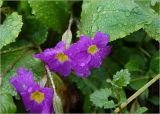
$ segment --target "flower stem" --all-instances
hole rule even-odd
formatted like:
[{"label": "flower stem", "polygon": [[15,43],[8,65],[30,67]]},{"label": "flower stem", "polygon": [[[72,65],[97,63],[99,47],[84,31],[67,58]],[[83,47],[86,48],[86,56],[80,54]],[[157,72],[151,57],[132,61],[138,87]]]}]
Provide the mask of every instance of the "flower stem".
[{"label": "flower stem", "polygon": [[52,75],[47,65],[45,65],[45,66],[47,73],[48,76],[51,82],[52,86],[53,89],[56,94],[55,85],[53,81]]},{"label": "flower stem", "polygon": [[55,112],[56,114],[61,113],[63,113],[63,109],[62,102],[56,91],[55,86],[52,75],[47,65],[45,65],[45,67],[47,71],[48,76],[51,82],[53,90],[54,90],[54,96],[53,100]]},{"label": "flower stem", "polygon": [[122,103],[122,104],[113,111],[116,113],[117,113],[122,109],[125,107],[133,100],[143,92],[150,86],[158,80],[160,79],[160,74],[159,74],[156,76],[142,87],[140,89],[127,99],[127,102]]},{"label": "flower stem", "polygon": [[[54,91],[53,103],[55,112],[56,114],[60,114],[63,113],[63,109],[62,102],[56,91],[55,85],[53,79],[52,75],[48,66],[46,64],[45,66],[45,70],[46,68],[47,75],[49,78],[51,82],[52,87]],[[39,46],[36,48],[38,48],[40,52],[42,52],[41,48]]]}]

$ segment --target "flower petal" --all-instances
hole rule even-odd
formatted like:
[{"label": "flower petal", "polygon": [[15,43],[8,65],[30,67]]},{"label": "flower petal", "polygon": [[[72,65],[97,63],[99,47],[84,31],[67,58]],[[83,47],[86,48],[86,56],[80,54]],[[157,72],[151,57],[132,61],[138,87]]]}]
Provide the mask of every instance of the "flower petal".
[{"label": "flower petal", "polygon": [[94,43],[92,44],[96,44],[99,48],[106,46],[109,40],[109,36],[108,35],[101,32],[96,32],[96,33],[92,42]]},{"label": "flower petal", "polygon": [[88,77],[90,74],[91,73],[89,67],[87,66],[73,66],[75,67],[74,70],[76,75],[80,77]]},{"label": "flower petal", "polygon": [[102,59],[100,55],[97,53],[93,55],[89,64],[89,67],[92,68],[99,68],[102,63]]},{"label": "flower petal", "polygon": [[63,41],[59,41],[61,42],[58,42],[54,49],[56,50],[60,50],[64,51],[65,49],[65,43]]},{"label": "flower petal", "polygon": [[64,76],[68,76],[70,73],[71,69],[71,65],[69,61],[65,62],[63,64],[59,64],[59,65],[56,70],[57,70],[57,72]]},{"label": "flower petal", "polygon": [[21,94],[21,92],[24,92],[27,88],[31,86],[36,85],[36,83],[34,81],[32,73],[28,70],[25,69],[21,67],[17,70],[17,75],[19,76],[15,76],[10,79],[10,83],[13,85],[17,92]]},{"label": "flower petal", "polygon": [[110,54],[112,46],[107,46],[103,48],[101,48],[98,52],[98,54],[103,58],[104,58]]}]

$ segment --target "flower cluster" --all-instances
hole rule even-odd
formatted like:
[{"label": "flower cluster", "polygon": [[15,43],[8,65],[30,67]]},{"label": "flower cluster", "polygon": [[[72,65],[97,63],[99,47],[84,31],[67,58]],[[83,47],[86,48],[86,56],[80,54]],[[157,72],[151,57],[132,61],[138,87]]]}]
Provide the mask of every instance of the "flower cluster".
[{"label": "flower cluster", "polygon": [[65,45],[62,41],[57,44],[55,48],[46,49],[45,51],[39,54],[36,54],[34,57],[41,59],[43,61],[49,66],[50,70],[58,73],[64,76],[68,76],[70,74],[71,68],[74,72],[75,70],[76,75],[79,76],[86,77],[90,75],[90,70],[93,68],[99,68],[101,64],[103,59],[110,53],[111,47],[112,46],[107,46],[107,44],[109,40],[109,36],[101,32],[97,32],[94,37],[93,39],[92,39],[87,36],[81,36],[79,41],[75,43],[74,43],[67,49],[65,49]]},{"label": "flower cluster", "polygon": [[27,112],[28,110],[31,113],[49,113],[53,112],[52,100],[53,94],[53,90],[50,88],[44,87],[46,88],[42,88],[34,81],[32,73],[28,70],[25,69],[21,67],[17,70],[17,75],[19,76],[15,76],[10,79],[10,82],[16,90],[20,95],[22,97],[23,103]]}]

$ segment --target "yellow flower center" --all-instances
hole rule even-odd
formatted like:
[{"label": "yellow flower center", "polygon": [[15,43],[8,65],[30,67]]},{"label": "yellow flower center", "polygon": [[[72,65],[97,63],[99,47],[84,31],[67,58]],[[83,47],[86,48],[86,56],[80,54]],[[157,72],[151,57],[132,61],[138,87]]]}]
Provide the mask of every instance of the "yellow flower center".
[{"label": "yellow flower center", "polygon": [[63,53],[57,53],[55,57],[57,59],[62,63],[68,60],[68,56]]},{"label": "yellow flower center", "polygon": [[41,92],[37,90],[35,91],[31,94],[31,100],[35,100],[37,103],[41,103],[44,99],[44,93]]},{"label": "yellow flower center", "polygon": [[89,45],[88,52],[89,53],[93,55],[98,51],[98,47],[97,49],[96,45],[91,45],[90,47]]}]

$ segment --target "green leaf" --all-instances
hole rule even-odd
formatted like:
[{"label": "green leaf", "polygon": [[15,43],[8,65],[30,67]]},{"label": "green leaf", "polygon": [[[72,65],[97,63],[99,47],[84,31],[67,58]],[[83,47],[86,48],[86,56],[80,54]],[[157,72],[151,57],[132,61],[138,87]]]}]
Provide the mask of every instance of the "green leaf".
[{"label": "green leaf", "polygon": [[29,4],[28,5],[28,1],[19,1],[18,4],[17,8],[18,6],[17,10],[19,13],[24,15],[25,16],[32,14],[31,13],[31,8]]},{"label": "green leaf", "polygon": [[157,106],[160,104],[159,100],[160,102],[159,96],[151,96],[148,100],[153,104]]},{"label": "green leaf", "polygon": [[16,105],[15,105],[11,95],[7,94],[0,94],[0,113],[15,113],[16,111]]},{"label": "green leaf", "polygon": [[160,34],[159,36],[160,32],[160,17],[158,13],[156,13],[153,6],[159,1],[156,0],[135,0],[136,3],[147,13],[151,16],[150,18],[152,19],[151,23],[149,23],[144,26],[144,30],[146,31],[149,36],[159,41],[160,39]]},{"label": "green leaf", "polygon": [[[91,90],[93,89],[87,86],[87,85],[82,78],[79,78],[74,75],[69,76],[68,78],[71,84],[72,83],[76,83],[77,88],[81,91],[84,95],[91,94],[93,90]],[[91,82],[90,81],[90,83],[91,83]]]},{"label": "green leaf", "polygon": [[147,37],[146,36],[146,32],[143,30],[141,29],[137,31],[128,36],[126,36],[125,41],[132,43],[135,42],[135,43],[140,42],[147,41],[151,39]]},{"label": "green leaf", "polygon": [[148,82],[149,78],[147,75],[143,75],[139,74],[140,75],[136,74],[132,74],[131,77],[131,79],[130,84],[129,84],[132,89],[137,90],[141,88],[143,86]]},{"label": "green leaf", "polygon": [[0,24],[0,31],[1,35],[0,40],[0,49],[4,46],[10,43],[15,41],[15,40],[18,36],[21,30],[23,24],[22,20],[22,16],[19,15],[15,12],[14,11],[11,15],[7,16],[7,18],[5,20],[1,26]]},{"label": "green leaf", "polygon": [[146,107],[139,107],[136,111],[135,113],[138,114],[142,114],[148,110]]},{"label": "green leaf", "polygon": [[33,42],[35,44],[42,44],[46,41],[48,33],[48,28],[38,20],[34,17],[27,17],[25,20],[24,29],[23,27],[24,33],[25,33],[27,38]]},{"label": "green leaf", "polygon": [[139,96],[141,104],[143,103],[144,104],[148,103],[147,102],[147,100],[149,96],[149,89],[147,89]]},{"label": "green leaf", "polygon": [[131,56],[136,54],[137,56],[139,53],[139,51],[134,48],[128,48],[124,46],[124,44],[118,46],[117,47],[118,43],[117,41],[113,43],[114,45],[112,51],[113,49],[113,54],[111,56],[115,62],[117,62],[119,65],[124,66],[128,61]]},{"label": "green leaf", "polygon": [[147,88],[139,97],[143,100],[144,100],[148,99],[149,94],[149,90]]},{"label": "green leaf", "polygon": [[160,60],[160,55],[159,57],[160,51],[157,51],[152,57],[150,63],[150,70],[149,68],[150,72],[152,72],[154,74],[159,74],[160,72],[159,70],[160,66],[159,62]]},{"label": "green leaf", "polygon": [[72,74],[72,75],[68,77],[69,81],[73,83],[73,82],[76,83],[76,84],[78,88],[79,89],[80,89],[83,94],[86,95],[91,94],[93,91],[98,89],[99,88],[105,87],[110,85],[106,83],[106,79],[109,77],[108,73],[105,72],[107,72],[104,67],[103,65],[102,67],[101,67],[98,69],[93,69],[91,75],[87,78],[80,78],[75,75]]},{"label": "green leaf", "polygon": [[59,32],[62,32],[65,28],[66,23],[67,25],[67,20],[69,16],[68,8],[68,4],[67,1],[49,1],[43,0],[39,1],[29,0],[29,3],[32,9],[32,13],[43,23],[49,27],[50,27]]},{"label": "green leaf", "polygon": [[85,113],[92,113],[94,109],[94,106],[92,106],[92,103],[89,98],[89,95],[86,95],[84,98],[84,100],[83,109]]},{"label": "green leaf", "polygon": [[107,74],[113,75],[114,74],[119,70],[121,69],[119,65],[118,65],[116,61],[112,60],[111,58],[107,58],[106,62],[102,62],[105,64],[107,70]]},{"label": "green leaf", "polygon": [[160,3],[160,1],[158,0],[151,0],[151,4],[153,7],[156,3]]},{"label": "green leaf", "polygon": [[16,42],[14,42],[8,45],[4,46],[1,50],[0,54],[7,53],[8,52],[12,52],[24,49],[28,47],[33,47],[33,44],[31,42],[24,40],[16,40]]},{"label": "green leaf", "polygon": [[145,12],[151,14],[149,15],[154,15],[155,11],[153,10],[151,6],[152,5],[151,2],[153,1],[149,0],[134,0]]},{"label": "green leaf", "polygon": [[144,27],[144,25],[151,22],[151,19],[149,14],[144,11],[141,7],[132,0],[123,0],[123,2],[120,1],[122,0],[103,0],[99,1],[93,0],[95,1],[85,1],[83,2],[81,18],[82,28],[82,33],[85,34],[90,35],[92,38],[96,31],[101,31],[110,35],[110,41],[125,37],[127,35]]},{"label": "green leaf", "polygon": [[137,100],[133,101],[133,103],[131,105],[130,109],[130,113],[135,113],[135,112],[140,106],[139,102],[137,101],[139,100]]},{"label": "green leaf", "polygon": [[129,69],[124,69],[123,71],[123,69],[119,71],[113,76],[113,84],[117,86],[117,87],[121,87],[126,86],[130,83],[130,74],[128,70]]},{"label": "green leaf", "polygon": [[145,61],[144,57],[138,54],[136,55],[131,56],[128,62],[126,63],[125,68],[127,69],[131,72],[143,72],[144,69],[145,71],[145,68],[146,64],[145,66]]},{"label": "green leaf", "polygon": [[0,0],[0,8],[3,4],[3,0]]},{"label": "green leaf", "polygon": [[150,24],[146,25],[144,29],[145,29],[145,30],[148,34],[148,35],[158,41],[160,41],[160,15],[155,15],[154,19],[153,20]]},{"label": "green leaf", "polygon": [[108,100],[108,97],[112,95],[112,93],[111,89],[106,88],[104,89],[96,90],[95,92],[90,95],[90,101],[92,101],[95,106],[102,108],[104,107],[105,108],[111,108],[115,107],[115,105],[113,101],[112,100]]},{"label": "green leaf", "polygon": [[12,95],[13,96],[17,95],[16,91],[14,90],[9,81],[12,76],[16,76],[17,75],[16,72],[19,67],[23,67],[29,70],[33,73],[35,81],[39,81],[44,74],[45,76],[45,71],[44,66],[41,61],[32,57],[33,55],[34,54],[38,52],[35,50],[29,50],[28,48],[26,49],[25,49],[17,51],[5,53],[1,55],[1,60],[2,64],[1,65],[2,71],[1,76],[2,74],[2,83],[0,87],[0,93],[7,93]]}]

